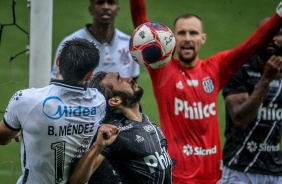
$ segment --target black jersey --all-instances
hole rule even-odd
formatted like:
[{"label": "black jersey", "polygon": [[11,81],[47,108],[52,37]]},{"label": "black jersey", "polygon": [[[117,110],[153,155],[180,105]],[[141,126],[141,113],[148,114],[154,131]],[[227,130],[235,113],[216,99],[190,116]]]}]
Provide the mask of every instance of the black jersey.
[{"label": "black jersey", "polygon": [[120,133],[114,142],[103,150],[101,154],[105,157],[112,166],[118,175],[121,183],[128,184],[142,184],[171,184],[172,176],[171,172],[172,168],[172,162],[167,150],[167,142],[161,130],[157,125],[153,124],[145,114],[142,114],[142,123],[127,118],[123,116],[122,118],[114,118],[106,120],[106,123],[114,124],[120,128]]},{"label": "black jersey", "polygon": [[[282,108],[282,76],[280,72],[279,77],[271,82],[266,96],[258,111],[257,117],[249,124],[245,130],[240,129],[233,126],[232,120],[226,109],[226,128],[225,133],[226,141],[223,150],[223,161],[224,165],[230,168],[244,172],[272,175],[282,175],[282,156],[280,148],[281,134]],[[245,92],[247,92],[250,96],[261,77],[258,67],[257,57],[254,57],[237,72],[226,85],[223,89],[223,96]]]}]

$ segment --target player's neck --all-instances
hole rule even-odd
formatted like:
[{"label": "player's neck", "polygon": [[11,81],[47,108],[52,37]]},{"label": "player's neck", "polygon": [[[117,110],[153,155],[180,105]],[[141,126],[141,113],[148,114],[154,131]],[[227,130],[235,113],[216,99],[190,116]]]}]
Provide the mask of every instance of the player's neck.
[{"label": "player's neck", "polygon": [[96,24],[92,24],[88,29],[89,31],[92,35],[93,36],[101,43],[110,43],[112,41],[114,34],[114,27],[111,25],[99,25],[99,26]]},{"label": "player's neck", "polygon": [[142,122],[142,114],[141,116],[139,105],[136,106],[132,108],[128,108],[124,107],[122,110],[124,115],[128,118],[135,121]]}]

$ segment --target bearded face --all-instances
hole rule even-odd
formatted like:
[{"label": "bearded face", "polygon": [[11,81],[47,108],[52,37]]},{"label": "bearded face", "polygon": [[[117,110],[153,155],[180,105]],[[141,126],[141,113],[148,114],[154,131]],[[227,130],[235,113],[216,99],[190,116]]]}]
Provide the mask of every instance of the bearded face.
[{"label": "bearded face", "polygon": [[260,58],[264,61],[266,62],[272,55],[281,56],[282,56],[282,47],[278,47],[276,44],[272,43],[270,44],[266,47],[267,48],[262,49],[259,53]]},{"label": "bearded face", "polygon": [[115,91],[115,95],[116,95],[120,97],[122,101],[122,105],[129,108],[134,106],[138,103],[139,103],[143,95],[144,91],[141,87],[137,86],[139,87],[136,89],[133,88],[133,94],[127,91]]}]

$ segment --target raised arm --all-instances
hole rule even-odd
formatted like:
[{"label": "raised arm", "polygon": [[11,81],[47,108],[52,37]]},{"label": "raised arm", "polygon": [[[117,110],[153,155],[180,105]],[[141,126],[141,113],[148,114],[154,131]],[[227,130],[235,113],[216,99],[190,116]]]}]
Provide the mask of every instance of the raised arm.
[{"label": "raised arm", "polygon": [[146,13],[146,7],[145,0],[130,0],[131,14],[132,19],[134,27],[135,28],[144,23],[149,21],[149,20]]},{"label": "raised arm", "polygon": [[226,59],[226,61],[228,61],[230,66],[233,71],[237,71],[248,59],[260,49],[267,45],[277,33],[280,29],[282,25],[282,3],[280,3],[277,8],[275,14],[265,23],[259,27],[258,28],[250,37],[238,46],[229,53]]},{"label": "raised arm", "polygon": [[266,64],[263,75],[262,76],[251,95],[247,93],[241,93],[229,95],[225,97],[225,101],[227,109],[232,119],[233,125],[239,128],[245,129],[252,120],[254,119],[258,112],[258,110],[262,102],[264,101],[266,93],[267,93],[270,82],[277,77],[277,76],[280,72],[281,66],[281,61],[282,61],[280,57],[272,56],[268,61]]},{"label": "raised arm", "polygon": [[108,124],[104,124],[99,127],[97,134],[98,134],[96,140],[90,148],[75,164],[72,168],[71,171],[68,182],[70,184],[86,184],[93,173],[98,167],[102,162],[104,158],[100,153],[106,146],[111,144],[116,138],[119,133],[119,129],[116,126]]}]

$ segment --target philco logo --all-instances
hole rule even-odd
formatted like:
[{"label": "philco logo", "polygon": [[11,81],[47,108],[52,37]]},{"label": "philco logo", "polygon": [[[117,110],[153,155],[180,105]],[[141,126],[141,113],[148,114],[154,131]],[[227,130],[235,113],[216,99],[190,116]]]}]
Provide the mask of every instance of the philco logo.
[{"label": "philco logo", "polygon": [[210,104],[205,104],[204,106],[202,102],[198,102],[188,103],[188,101],[183,100],[176,98],[175,99],[175,115],[179,115],[181,111],[182,113],[183,111],[185,119],[186,118],[193,119],[201,119],[208,118],[208,117],[216,115],[216,107],[214,102]]},{"label": "philco logo", "polygon": [[281,120],[282,118],[282,109],[278,104],[274,103],[270,103],[267,107],[262,106],[262,103],[260,106],[259,111],[258,109],[257,119],[262,120],[272,120],[270,121]]},{"label": "philco logo", "polygon": [[156,151],[154,155],[150,155],[144,158],[145,163],[147,164],[149,168],[151,173],[154,173],[156,168],[160,167],[163,170],[169,166],[172,162],[165,148],[162,148],[162,154],[160,154],[157,152]]},{"label": "philco logo", "polygon": [[280,151],[280,144],[274,145],[269,145],[265,143],[260,143],[259,146],[256,142],[252,141],[249,141],[247,144],[247,145],[246,149],[250,152],[252,153],[253,152],[257,152],[255,151],[262,152],[275,152]]},{"label": "philco logo", "polygon": [[[62,117],[75,117],[88,116],[92,116],[96,114],[96,107],[89,107],[73,106],[69,106],[65,105],[61,99],[59,97],[55,96],[51,96],[51,97],[46,98],[43,103],[43,108],[42,110],[45,115],[49,118],[55,120],[59,119]],[[58,106],[57,107],[57,108],[54,107]]]},{"label": "philco logo", "polygon": [[184,154],[188,155],[186,156],[193,155],[198,155],[203,156],[216,154],[217,150],[216,144],[214,147],[206,149],[199,147],[192,147],[192,146],[188,144],[183,146],[183,150]]}]

